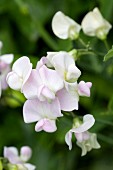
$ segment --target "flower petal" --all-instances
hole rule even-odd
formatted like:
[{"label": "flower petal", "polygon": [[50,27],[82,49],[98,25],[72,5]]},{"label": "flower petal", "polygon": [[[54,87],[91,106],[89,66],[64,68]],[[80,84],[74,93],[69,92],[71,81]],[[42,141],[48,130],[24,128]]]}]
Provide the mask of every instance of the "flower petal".
[{"label": "flower petal", "polygon": [[73,95],[64,88],[63,89],[57,92],[57,96],[59,100],[61,108],[61,110],[66,111],[78,110],[78,104],[79,98],[77,93],[76,93]]},{"label": "flower petal", "polygon": [[59,52],[59,53],[55,55],[52,59],[52,62],[55,68],[55,69],[62,78],[65,79],[65,75],[68,70],[68,69],[70,65],[75,65],[75,61],[74,60],[67,52]]},{"label": "flower petal", "polygon": [[72,130],[70,131],[77,133],[81,133],[86,131],[92,127],[94,125],[95,121],[94,117],[92,115],[88,114],[84,116],[83,119],[83,124],[82,124],[77,128],[70,129]]},{"label": "flower petal", "polygon": [[45,66],[43,65],[40,69],[39,71],[43,84],[49,88],[49,89],[55,93],[59,90],[63,88],[64,84],[63,85],[63,81],[55,70],[49,69]]},{"label": "flower petal", "polygon": [[54,132],[58,129],[57,128],[56,125],[55,120],[45,119],[47,118],[43,119],[40,119],[42,120],[38,121],[35,127],[35,131],[39,132],[39,131],[43,130],[47,132],[51,132],[49,133]]},{"label": "flower petal", "polygon": [[56,13],[53,18],[52,23],[52,29],[55,35],[62,39],[72,38],[72,36],[74,36],[75,33],[75,37],[77,33],[77,36],[81,28],[81,26],[74,21],[74,20],[69,17],[64,15],[61,11],[60,11]]},{"label": "flower petal", "polygon": [[31,158],[32,152],[31,148],[28,146],[23,146],[20,151],[20,157],[24,163],[25,162],[26,162]]},{"label": "flower petal", "polygon": [[5,54],[1,56],[0,55],[0,60],[7,64],[11,64],[13,60],[14,56],[13,54]]},{"label": "flower petal", "polygon": [[22,162],[18,155],[18,151],[17,148],[13,147],[4,147],[4,157],[8,159],[10,163],[14,164],[21,163],[22,163]]},{"label": "flower petal", "polygon": [[27,123],[35,122],[44,118],[55,119],[58,117],[61,117],[62,116],[60,108],[60,105],[58,100],[57,98],[54,100],[50,103],[49,103],[46,101],[44,101],[42,102],[37,99],[29,100],[26,101],[23,108],[23,113],[24,121]]},{"label": "flower petal", "polygon": [[92,83],[90,82],[85,83],[84,81],[80,81],[78,85],[78,92],[80,96],[85,96],[90,97],[90,89],[92,85]]},{"label": "flower petal", "polygon": [[15,90],[20,90],[22,86],[23,81],[22,80],[16,73],[12,71],[13,72],[8,73],[7,77],[6,78],[7,84],[8,82],[9,87]]},{"label": "flower petal", "polygon": [[37,167],[33,165],[28,163],[25,163],[24,166],[27,167],[27,170],[35,170],[36,168]]},{"label": "flower petal", "polygon": [[72,132],[70,131],[68,131],[65,136],[65,141],[68,146],[69,146],[69,150],[73,149],[72,148]]},{"label": "flower petal", "polygon": [[32,64],[30,62],[29,58],[24,56],[20,58],[13,64],[12,70],[16,73],[19,75],[17,76],[20,76],[23,80],[23,84],[26,82],[30,75],[32,68]]},{"label": "flower petal", "polygon": [[39,97],[38,96],[38,91],[39,87],[43,84],[42,83],[38,70],[34,69],[31,71],[31,73],[28,79],[24,85],[23,88],[23,93],[27,99],[31,99]]}]

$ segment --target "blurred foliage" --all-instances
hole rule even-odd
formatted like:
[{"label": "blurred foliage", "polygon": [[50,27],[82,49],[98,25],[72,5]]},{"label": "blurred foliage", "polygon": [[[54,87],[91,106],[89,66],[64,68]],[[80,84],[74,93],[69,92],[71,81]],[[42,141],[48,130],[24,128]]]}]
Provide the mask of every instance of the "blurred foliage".
[{"label": "blurred foliage", "polygon": [[[31,162],[37,166],[37,170],[89,170],[112,170],[113,168],[113,95],[113,62],[112,53],[106,56],[110,59],[103,63],[104,56],[107,52],[102,42],[95,38],[90,38],[86,36],[81,32],[81,36],[84,40],[86,42],[90,41],[90,43],[94,49],[103,53],[103,56],[91,55],[82,55],[76,63],[82,72],[81,80],[92,81],[93,85],[90,98],[80,98],[80,102],[79,111],[75,113],[78,115],[93,114],[96,119],[96,124],[90,131],[98,133],[98,139],[101,146],[101,150],[93,150],[84,157],[81,157],[81,151],[74,142],[72,151],[69,151],[65,143],[65,134],[71,128],[72,119],[68,116],[61,118],[57,123],[58,129],[54,134],[49,134],[44,132],[36,133],[34,130],[34,124],[25,124],[23,120],[22,111],[22,106],[25,99],[19,92],[12,91],[11,88],[4,92],[0,101],[0,154],[2,155],[4,145],[5,146],[15,146],[19,148],[24,145],[28,145],[32,147],[33,151],[33,156]],[[60,10],[78,22],[81,23],[83,16],[90,10],[97,6],[100,10],[105,18],[113,25],[113,0],[97,0],[93,1],[87,0],[61,0],[21,0],[0,0],[0,40],[2,40],[4,45],[3,48],[2,53],[15,53],[15,60],[21,56],[25,55],[28,56],[35,66],[37,61],[49,51],[54,51],[63,50],[68,51],[72,49],[73,45],[70,40],[59,40],[53,33],[51,27],[51,21],[54,14]],[[111,30],[108,36],[108,41],[110,48],[113,46],[113,31]],[[79,48],[78,47],[75,41],[74,43],[75,48]]]}]

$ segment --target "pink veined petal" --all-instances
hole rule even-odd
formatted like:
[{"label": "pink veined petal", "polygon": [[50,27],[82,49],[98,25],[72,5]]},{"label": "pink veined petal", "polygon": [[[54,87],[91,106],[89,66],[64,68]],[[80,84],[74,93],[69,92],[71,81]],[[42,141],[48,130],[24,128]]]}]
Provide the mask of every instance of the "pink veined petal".
[{"label": "pink veined petal", "polygon": [[46,101],[44,101],[42,102],[37,99],[29,100],[26,101],[23,108],[23,113],[24,121],[27,123],[35,122],[44,118],[57,119],[55,118],[60,117],[62,116],[60,108],[60,105],[58,100],[57,98],[54,100],[50,103],[49,103]]},{"label": "pink veined petal", "polygon": [[63,88],[64,84],[63,85],[63,81],[55,70],[49,69],[45,66],[44,65],[40,68],[39,72],[42,80],[45,86],[46,86],[55,93],[59,90]]},{"label": "pink veined petal", "polygon": [[25,163],[24,165],[27,169],[28,170],[35,170],[36,168],[37,167],[29,163]]},{"label": "pink veined petal", "polygon": [[1,56],[0,55],[0,60],[7,64],[11,64],[13,60],[14,56],[13,54],[5,54]]},{"label": "pink veined petal", "polygon": [[84,96],[85,96],[89,97],[90,95],[90,89],[92,85],[92,83],[90,82],[85,83],[84,81],[80,81],[80,83],[78,85],[78,91],[79,95]]},{"label": "pink veined petal", "polygon": [[20,157],[22,160],[22,161],[26,162],[31,158],[32,152],[31,148],[28,146],[23,146],[20,151]]},{"label": "pink veined petal", "polygon": [[79,99],[78,95],[74,96],[76,95],[73,95],[70,93],[64,88],[63,89],[57,92],[57,94],[56,94],[59,100],[61,108],[61,110],[66,111],[78,110],[78,103]]},{"label": "pink veined petal", "polygon": [[77,133],[81,133],[86,131],[92,127],[94,125],[95,121],[94,117],[92,115],[88,114],[84,116],[83,119],[83,124],[82,124],[77,128],[70,129],[72,130],[70,131]]},{"label": "pink veined petal", "polygon": [[27,99],[31,99],[39,97],[38,96],[38,91],[39,87],[43,84],[42,83],[38,70],[34,69],[31,71],[31,73],[28,79],[24,85],[23,88],[23,93]]},{"label": "pink veined petal", "polygon": [[72,132],[70,131],[68,131],[65,136],[65,141],[68,146],[69,146],[69,150],[73,149],[72,148]]},{"label": "pink veined petal", "polygon": [[22,163],[21,159],[19,158],[17,148],[13,147],[4,147],[4,157],[8,159],[10,163],[14,164],[21,163]]},{"label": "pink veined petal", "polygon": [[9,73],[8,74],[6,78],[7,84],[8,82],[9,87],[15,90],[20,90],[22,86],[22,82],[23,83],[21,78],[14,72],[13,71]]},{"label": "pink veined petal", "polygon": [[39,132],[39,131],[43,130],[50,133],[55,132],[57,129],[56,125],[55,120],[45,119],[47,118],[43,119],[38,122],[37,123],[35,127],[35,131]]}]

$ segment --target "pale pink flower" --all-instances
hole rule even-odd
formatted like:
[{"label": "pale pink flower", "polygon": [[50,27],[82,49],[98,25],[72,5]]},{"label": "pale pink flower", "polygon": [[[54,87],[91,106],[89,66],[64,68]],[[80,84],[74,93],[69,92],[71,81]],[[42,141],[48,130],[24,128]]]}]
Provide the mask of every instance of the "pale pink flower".
[{"label": "pale pink flower", "polygon": [[61,78],[55,70],[49,69],[44,65],[43,64],[40,68],[32,70],[31,74],[29,78],[25,84],[23,88],[23,92],[26,98],[29,99],[37,98],[41,101],[45,101],[46,100],[50,101],[55,99],[56,92],[63,88],[64,84],[62,79]]},{"label": "pale pink flower", "polygon": [[86,82],[86,83],[83,81],[81,81],[78,85],[77,82],[73,83],[71,83],[65,82],[65,87],[57,92],[56,96],[58,97],[61,107],[61,110],[67,111],[78,110],[79,95],[80,96],[84,96],[89,97],[90,95],[90,89],[92,85],[92,83],[90,82]]},{"label": "pale pink flower", "polygon": [[52,53],[48,53],[47,57],[50,62],[53,66],[57,72],[61,77],[64,81],[71,82],[76,82],[79,77],[80,77],[81,73],[81,71],[76,67],[74,59],[66,52],[62,51],[58,52]]},{"label": "pale pink flower", "polygon": [[43,102],[37,99],[27,100],[24,105],[23,110],[23,115],[25,123],[28,123],[37,122],[35,127],[35,131],[39,132],[39,131],[43,130],[47,132],[53,132],[57,130],[56,123],[57,116],[58,117],[64,116],[61,113],[60,104],[57,98],[53,99],[55,100],[52,100],[49,104],[48,101],[43,101]]},{"label": "pale pink flower", "polygon": [[20,151],[20,156],[16,147],[4,147],[4,157],[7,158],[10,163],[13,164],[17,165],[18,169],[21,170],[21,168],[26,169],[27,167],[27,170],[35,170],[36,167],[34,165],[27,163],[26,162],[31,158],[32,152],[31,148],[27,146],[23,146]]},{"label": "pale pink flower", "polygon": [[8,73],[11,69],[10,70],[10,65],[12,62],[14,57],[13,54],[7,54],[0,56],[0,97],[3,89],[4,91],[8,86],[7,82],[6,81],[6,77]]}]

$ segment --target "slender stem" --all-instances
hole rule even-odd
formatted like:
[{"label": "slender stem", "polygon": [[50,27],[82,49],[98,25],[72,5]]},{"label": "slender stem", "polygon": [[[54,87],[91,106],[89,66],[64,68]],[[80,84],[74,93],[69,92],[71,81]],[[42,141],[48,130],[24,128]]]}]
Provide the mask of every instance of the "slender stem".
[{"label": "slender stem", "polygon": [[103,41],[107,51],[109,51],[110,48],[108,43],[106,39],[104,40]]},{"label": "slender stem", "polygon": [[78,38],[78,40],[81,44],[83,47],[87,48],[87,46],[84,41],[80,38]]}]

